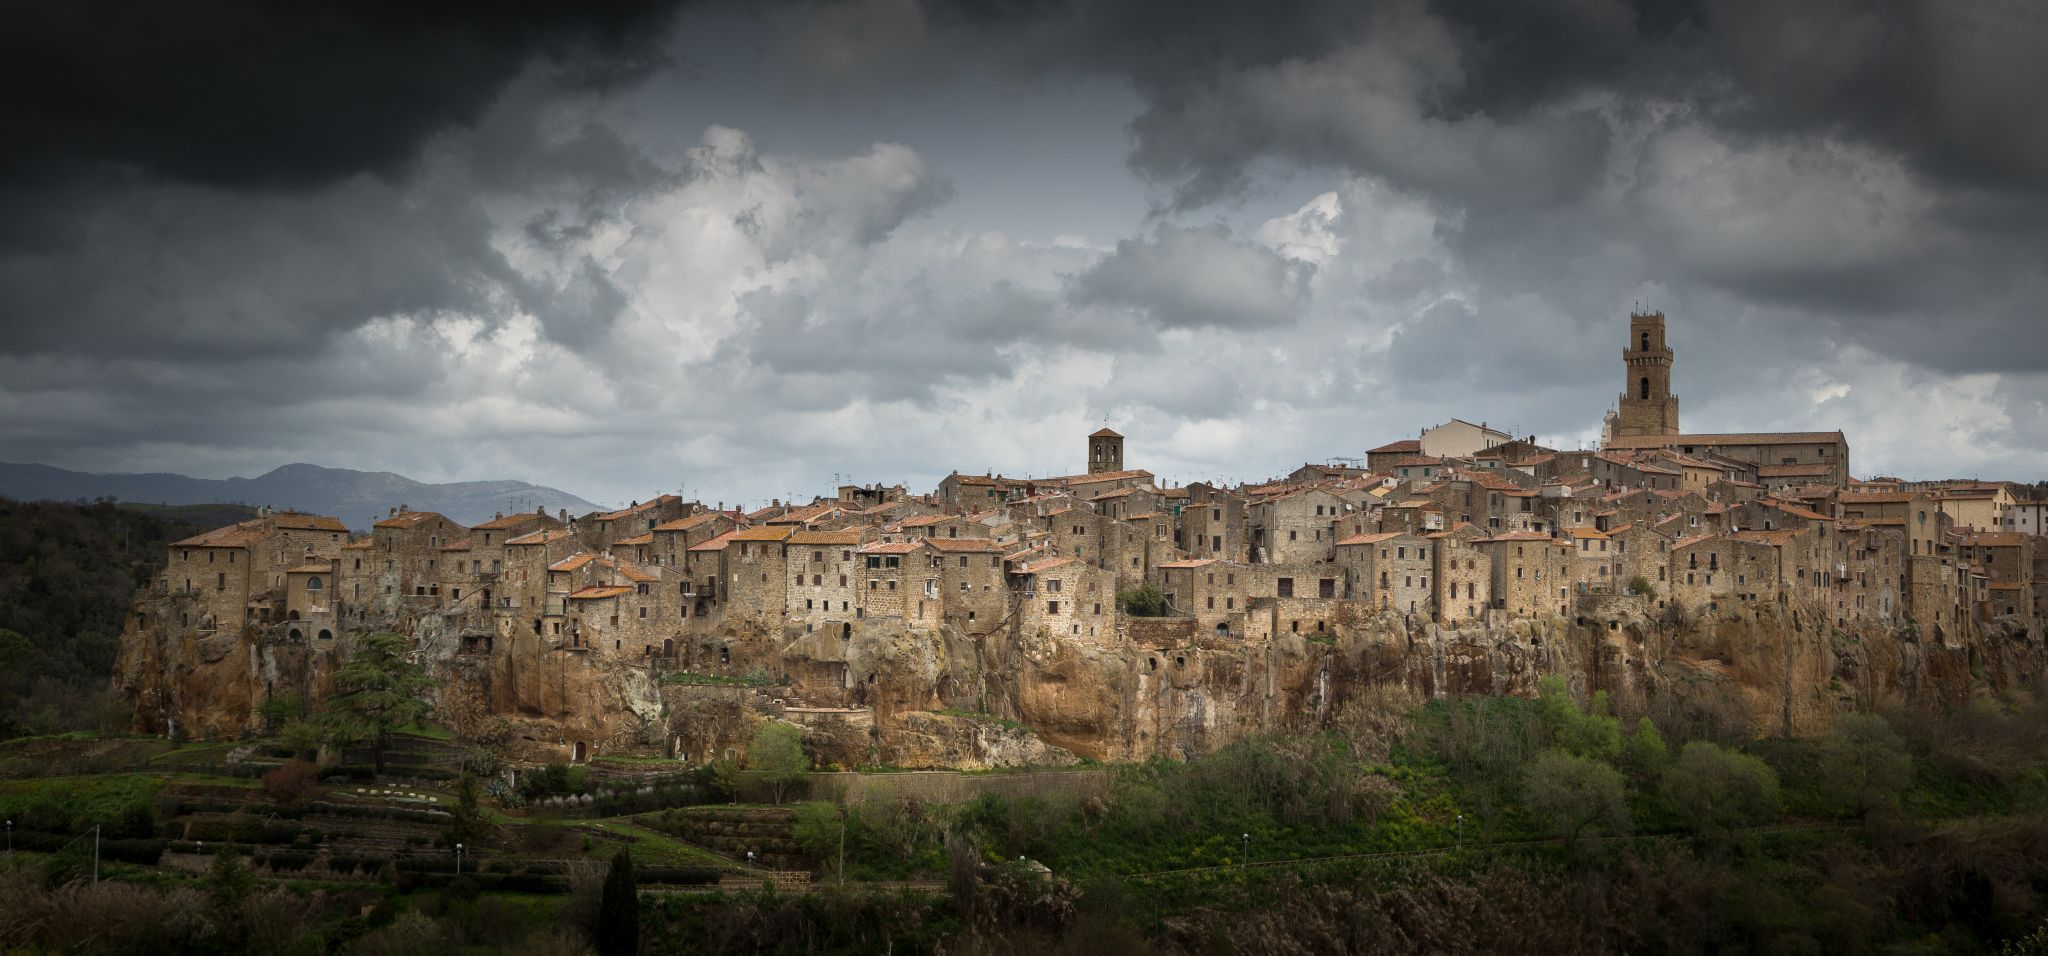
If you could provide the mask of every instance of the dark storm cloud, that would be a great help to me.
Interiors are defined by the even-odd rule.
[[[27,0],[10,5],[0,39],[0,121],[14,145],[0,152],[0,175],[12,180],[67,176],[109,165],[156,177],[221,186],[305,187],[365,172],[394,176],[436,132],[474,121],[513,77],[537,57],[564,63],[576,84],[601,86],[646,68],[675,3],[669,0],[596,4],[370,2],[311,4],[234,0],[100,0]]]
[[[1162,225],[1151,238],[1120,241],[1112,253],[1072,281],[1068,297],[1078,305],[1106,305],[1130,309],[1163,328],[1216,327],[1252,330],[1288,325],[1300,314],[1315,267],[1278,254],[1262,246],[1235,241],[1226,227],[1182,228]]]

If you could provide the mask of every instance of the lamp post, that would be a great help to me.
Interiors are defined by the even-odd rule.
[[[748,866],[751,868],[755,867],[756,855],[754,851],[750,850],[746,852],[746,858]]]
[[[13,821],[8,818],[5,825],[6,829],[7,851],[11,856],[12,850],[12,835]]]
[[[1457,815],[1457,845],[1462,846],[1462,833],[1463,815],[1461,813]]]
[[[1240,860],[1240,873],[1244,872],[1249,859],[1249,833],[1241,833],[1241,840],[1242,852]]]
[[[101,829],[100,825],[95,825],[94,830],[93,861],[93,883],[99,882],[100,874],[100,851]]]
[[[461,873],[461,870],[464,847],[463,843],[456,843],[454,848],[455,850],[455,875],[459,877]]]

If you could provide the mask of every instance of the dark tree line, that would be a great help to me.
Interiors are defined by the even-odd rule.
[[[238,506],[198,506],[174,508],[117,504],[107,499],[90,503],[18,502],[0,498],[0,738],[89,728],[112,719],[106,694],[126,610],[136,589],[160,573],[169,543],[249,516],[249,509]]]

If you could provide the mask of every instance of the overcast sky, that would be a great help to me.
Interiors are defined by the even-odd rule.
[[[1456,415],[1571,448],[1592,440],[1622,386],[1620,355],[1632,306],[1666,312],[1687,431],[1846,430],[1857,475],[2048,477],[2048,6],[2019,0],[1630,3],[1588,0],[1261,4],[1202,2],[652,4],[583,11],[418,14],[422,4],[118,3],[28,0],[0,24],[0,458],[91,470],[251,476],[296,460],[446,481],[518,477],[609,503],[671,490],[731,502],[828,492],[835,478],[930,487],[950,469],[1060,475],[1083,469],[1083,436],[1106,422],[1127,436],[1128,462],[1174,480],[1255,479],[1367,449]]]

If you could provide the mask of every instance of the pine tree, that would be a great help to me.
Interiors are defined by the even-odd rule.
[[[628,848],[621,848],[611,863],[603,888],[600,903],[596,947],[600,956],[635,956],[639,950],[639,917],[636,880]]]
[[[430,710],[421,696],[436,683],[425,671],[405,658],[406,638],[394,633],[374,633],[365,637],[348,663],[335,674],[334,681],[339,691],[329,699],[325,719],[340,738],[372,741],[375,772],[381,776],[384,771],[384,746],[388,733],[421,720]]]

